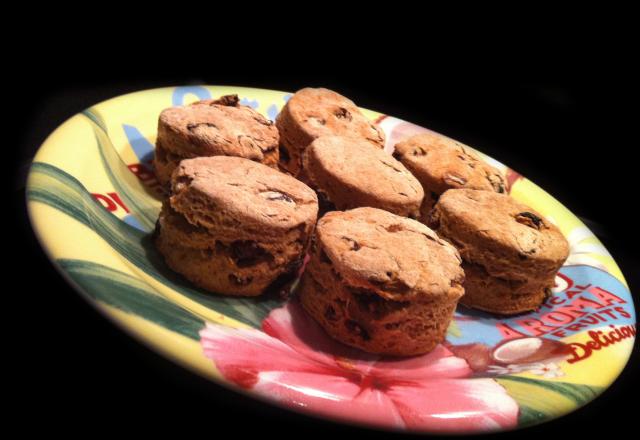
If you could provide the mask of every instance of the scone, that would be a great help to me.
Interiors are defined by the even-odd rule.
[[[322,88],[304,88],[295,93],[288,101],[275,120],[280,136],[280,164],[281,168],[296,177],[300,174],[302,167],[302,153],[312,141],[323,135],[337,135],[359,137],[382,149],[384,145],[384,132],[365,117],[351,100],[333,91]]]
[[[425,195],[421,211],[421,221],[426,221],[429,213],[441,194],[451,188],[465,188],[492,191],[500,193],[505,193],[505,183],[504,178],[498,170],[480,159],[477,155],[461,144],[451,139],[436,133],[424,133],[407,138],[395,145],[393,156],[405,165],[419,181],[424,189]]]
[[[173,107],[163,110],[159,116],[154,165],[157,178],[161,184],[165,185],[169,183],[173,171],[181,160],[194,157],[223,155],[246,158],[276,168],[278,163],[278,154],[279,134],[274,124],[252,108],[240,105],[237,95],[228,95],[215,100],[203,100],[187,106]]]
[[[424,194],[421,185],[403,165],[389,154],[362,139],[337,136],[322,136],[313,141],[303,154],[304,180],[307,184],[317,191],[320,202],[321,212],[332,210],[342,210],[367,206],[383,209],[398,215],[417,219]]]
[[[319,220],[311,247],[310,259],[302,276],[299,292],[300,301],[306,311],[336,340],[372,353],[401,356],[427,353],[443,340],[457,303],[463,292],[464,275],[457,250],[422,223],[378,209],[365,207],[342,212],[329,212]]]
[[[441,195],[429,218],[429,225],[444,239],[456,246],[462,258],[466,276],[465,295],[460,302],[470,307],[501,314],[515,314],[536,309],[542,304],[554,284],[555,275],[569,255],[569,244],[559,229],[532,209],[506,195],[488,191],[465,189],[451,189]]]
[[[172,175],[171,196],[164,202],[156,233],[156,246],[171,268],[204,289],[221,294],[253,296],[263,293],[267,287],[290,275],[295,275],[303,260],[317,217],[318,205],[315,193],[303,183],[270,167],[243,158],[223,156],[214,156],[182,160]]]

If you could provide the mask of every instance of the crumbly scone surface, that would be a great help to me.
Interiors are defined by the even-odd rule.
[[[455,244],[464,260],[484,267],[490,275],[508,279],[517,278],[552,277],[568,256],[569,248],[567,240],[556,226],[529,207],[504,194],[468,189],[447,190],[440,198],[430,216],[429,224],[445,239]]]
[[[235,157],[214,156],[183,160],[173,174],[171,204],[172,208],[184,216],[190,223],[207,228],[225,228],[231,233],[241,234],[245,232],[265,237],[282,233],[305,225],[317,215],[317,197],[314,191],[303,183],[274,169],[255,162]]]
[[[283,169],[296,176],[302,171],[302,153],[313,140],[324,135],[336,135],[358,137],[363,139],[382,149],[385,141],[384,132],[371,121],[366,118],[351,100],[333,91],[322,88],[304,88],[295,93],[288,101],[276,119],[276,125],[280,134],[281,147],[280,156],[280,164]]]
[[[305,171],[305,180],[315,189],[325,194],[328,200],[335,205],[336,209],[342,210],[363,206],[369,206],[387,210],[398,215],[417,218],[424,194],[421,185],[401,163],[385,152],[360,139],[337,136],[323,136],[313,141],[304,153],[303,160]]]
[[[394,157],[403,163],[416,177],[420,182],[425,192],[425,197],[422,210],[422,218],[425,219],[440,195],[448,189],[457,188],[465,188],[492,191],[505,194],[506,186],[504,177],[497,169],[483,161],[472,151],[461,144],[447,137],[434,133],[423,133],[404,140],[396,144],[393,153]]]
[[[458,298],[462,293],[460,286],[464,278],[464,274],[460,266],[461,260],[455,248],[445,241],[439,238],[435,232],[419,222],[392,214],[378,209],[365,207],[343,212],[330,212],[319,220],[316,230],[316,245],[321,248],[332,262],[334,268],[349,284],[368,288],[386,299],[397,300],[405,300],[425,296]]]

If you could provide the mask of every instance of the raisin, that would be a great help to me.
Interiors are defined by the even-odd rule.
[[[339,119],[346,119],[350,121],[352,120],[352,115],[346,108],[340,107],[334,112],[334,115]]]
[[[346,287],[361,310],[371,314],[376,319],[382,318],[390,309],[389,302],[381,297],[371,290],[365,288],[350,286]]]
[[[354,251],[358,251],[361,247],[358,242],[353,239],[350,238],[345,236],[340,237],[351,244],[351,246],[350,250]]]
[[[486,174],[486,178],[489,182],[493,188],[495,192],[500,193],[505,193],[505,188],[502,177],[501,176],[497,174],[493,174],[489,172],[485,172]]]
[[[366,330],[358,323],[352,320],[348,320],[344,322],[347,329],[350,333],[354,334],[360,337],[364,340],[366,341],[370,340],[370,336]]]
[[[414,147],[414,149],[412,151],[412,155],[415,156],[423,156],[427,155],[427,152],[421,147]]]
[[[530,212],[522,212],[514,216],[517,222],[525,225],[539,230],[544,224],[543,220],[536,215]]]
[[[237,94],[234,94],[230,95],[225,95],[215,100],[211,101],[210,105],[214,105],[233,106],[233,107],[237,106],[239,102],[239,98]]]
[[[230,248],[231,255],[238,267],[247,267],[255,265],[261,262],[269,261],[273,261],[273,256],[261,247],[254,241],[248,240],[237,240],[231,243]]]
[[[297,278],[298,272],[303,262],[302,258],[295,259],[286,265],[283,272],[277,276],[275,280],[271,282],[266,290],[268,292],[276,292],[279,297],[283,299],[287,299],[290,296],[293,283]]]
[[[327,306],[325,309],[324,315],[325,319],[329,320],[330,321],[336,321],[337,319],[337,315],[335,309],[331,306]]]

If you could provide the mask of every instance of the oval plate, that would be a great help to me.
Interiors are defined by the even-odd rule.
[[[536,312],[503,319],[459,307],[444,343],[427,355],[404,359],[386,359],[351,350],[330,340],[300,309],[295,298],[288,302],[275,295],[257,299],[230,298],[205,293],[169,270],[153,247],[151,237],[160,207],[160,192],[151,167],[158,114],[167,107],[232,93],[273,120],[291,94],[282,92],[235,87],[193,86],[150,90],[121,96],[101,103],[67,120],[43,143],[31,167],[27,187],[29,214],[38,238],[56,267],[79,292],[121,328],[172,360],[219,383],[288,408],[345,422],[398,430],[465,433],[513,429],[556,418],[593,400],[617,378],[630,356],[635,336],[635,313],[627,284],[610,254],[578,218],[532,182],[490,158],[482,156],[506,175],[510,195],[534,208],[558,225],[570,242],[571,254],[558,275],[552,297]],[[386,131],[388,152],[399,139],[427,129],[378,113],[362,110]]]

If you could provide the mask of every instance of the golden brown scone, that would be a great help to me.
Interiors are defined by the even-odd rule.
[[[295,93],[288,101],[276,119],[276,125],[280,134],[280,167],[297,178],[302,170],[302,154],[309,144],[318,137],[325,135],[336,135],[356,137],[362,138],[380,149],[384,148],[384,132],[364,116],[353,102],[347,98],[333,91],[322,88],[304,88]]]
[[[242,157],[277,168],[279,136],[274,124],[252,108],[240,105],[237,95],[228,95],[215,100],[202,100],[188,106],[172,107],[164,110],[159,117],[154,164],[158,180],[163,184],[168,184],[172,171],[182,159],[218,155]]]
[[[423,203],[421,220],[424,222],[440,195],[449,189],[458,188],[465,188],[492,191],[500,193],[505,193],[505,183],[504,178],[499,171],[480,159],[477,155],[461,144],[451,139],[436,133],[424,133],[411,137],[396,144],[393,155],[406,166],[419,181],[423,187],[425,194]]]
[[[428,352],[443,340],[457,302],[464,292],[462,285],[464,276],[459,255],[453,246],[442,240],[431,230],[419,222],[378,209],[366,207],[342,212],[329,212],[319,220],[311,249],[311,257],[302,278],[299,293],[302,306],[332,337],[344,343],[372,353],[392,355],[414,355]]]
[[[465,305],[499,313],[517,313],[535,309],[543,302],[545,291],[553,287],[556,273],[569,255],[568,242],[558,228],[532,209],[506,195],[488,191],[465,189],[451,189],[441,195],[429,219],[429,224],[441,237],[450,242],[458,249],[462,258],[473,271],[465,284],[465,289],[471,293],[460,301]],[[518,296],[519,306],[514,305],[512,296]],[[530,295],[530,301],[523,300],[522,295]]]
[[[216,293],[252,296],[260,294],[280,277],[295,274],[302,262],[316,220],[318,207],[316,195],[310,188],[293,178],[264,165],[242,158],[221,156],[182,160],[172,175],[171,195],[164,205],[159,219],[156,245],[170,267],[200,287]]]
[[[303,155],[305,182],[317,192],[322,203],[320,208],[328,207],[332,210],[343,210],[366,206],[378,208],[406,217],[417,218],[424,194],[421,185],[405,167],[386,152],[361,139],[338,136],[321,136],[312,142]]]

